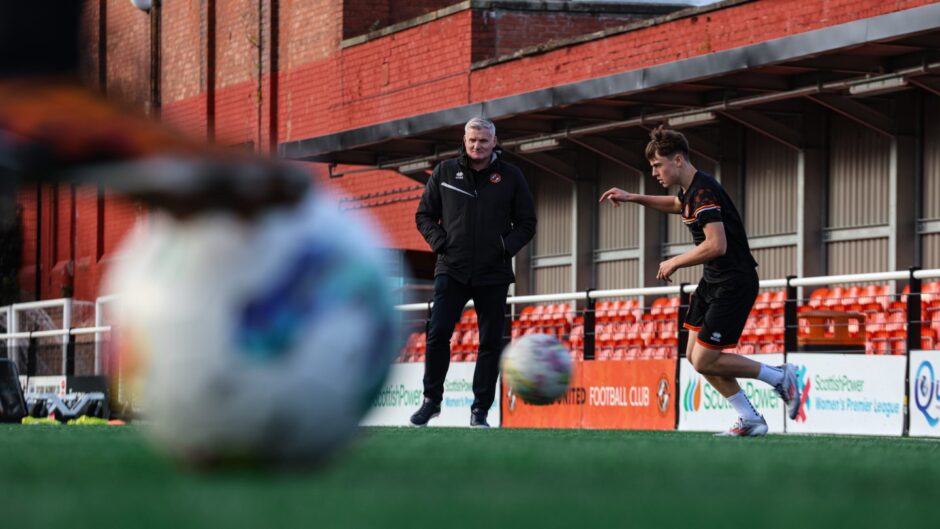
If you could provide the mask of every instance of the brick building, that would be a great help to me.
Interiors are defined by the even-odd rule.
[[[924,116],[940,114],[940,83],[935,76],[940,46],[940,3],[926,0],[727,0],[699,7],[621,2],[579,2],[346,0],[342,1],[253,0],[157,2],[146,12],[125,0],[89,0],[84,15],[86,80],[107,94],[201,139],[312,162],[314,176],[339,192],[341,208],[370,212],[384,229],[393,253],[427,275],[428,249],[414,227],[413,214],[428,168],[457,148],[464,120],[481,113],[495,121],[507,153],[531,178],[542,221],[537,239],[517,259],[518,293],[649,285],[659,258],[680,252],[690,244],[680,226],[654,212],[597,210],[596,195],[610,185],[643,191],[644,162],[639,155],[646,128],[664,120],[687,128],[699,166],[720,176],[744,211],[764,277],[857,272],[940,265],[940,175],[940,130]],[[20,284],[26,298],[95,298],[102,273],[124,232],[146,211],[97,190],[64,186],[27,189],[20,194],[25,242]]]

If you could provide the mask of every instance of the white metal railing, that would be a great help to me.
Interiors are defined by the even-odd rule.
[[[95,327],[67,328],[71,321],[72,298],[65,298],[17,304],[0,308],[0,318],[5,311],[8,321],[7,332],[0,334],[0,340],[6,340],[9,346],[16,346],[22,340],[44,337],[63,337],[63,346],[67,347],[69,336],[95,334],[95,374],[101,374],[102,367],[101,335],[112,331],[111,325],[104,325],[103,307],[116,299],[117,295],[100,296],[95,303]],[[839,283],[857,283],[904,280],[913,277],[920,280],[940,278],[940,268],[927,270],[882,272],[876,273],[824,276],[805,278],[761,280],[760,288],[772,288],[818,286]],[[673,295],[680,293],[680,285],[656,287],[583,291],[563,293],[507,297],[507,305],[561,301],[597,300],[606,298]],[[63,328],[37,331],[16,331],[18,311],[45,308],[63,306]],[[430,302],[398,305],[396,309],[403,312],[428,310],[434,303]],[[689,284],[684,287],[684,293],[693,293],[697,285]],[[65,369],[66,358],[63,354],[63,373]],[[474,306],[471,300],[466,306]]]
[[[102,369],[101,361],[103,357],[101,339],[101,332],[110,332],[110,325],[105,325],[104,318],[104,309],[105,305],[114,301],[119,297],[115,294],[98,297],[95,302],[95,329],[107,329],[107,331],[95,331],[94,358],[95,374],[101,373]]]
[[[517,296],[507,297],[507,305],[561,301],[574,301],[620,297],[631,297],[657,295],[672,295],[679,294],[680,286],[670,286],[638,288],[582,291],[553,294]],[[910,271],[897,271],[861,274],[822,276],[806,278],[760,280],[760,289],[773,288],[817,286],[839,283],[858,283],[884,281],[893,281],[909,279],[912,275]],[[396,306],[399,311],[413,311],[426,310],[434,304],[430,302],[416,303]],[[913,277],[920,279],[929,279],[940,278],[940,269],[913,271]],[[695,293],[696,284],[687,284],[684,293]],[[465,306],[473,307],[472,300]]]
[[[9,316],[8,333],[16,336],[6,342],[15,349],[20,344],[19,340],[24,339],[19,336],[23,313],[27,311],[41,311],[48,308],[62,308],[62,320],[61,329],[66,330],[71,327],[73,302],[72,298],[61,298],[57,299],[18,303],[9,306]],[[49,334],[50,330],[42,330],[40,331],[33,331],[27,335],[25,339],[32,337],[50,337],[63,336],[62,345],[62,362],[61,369],[65,373],[68,342],[67,334]]]

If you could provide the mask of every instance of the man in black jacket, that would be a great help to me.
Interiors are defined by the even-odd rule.
[[[487,413],[495,398],[496,384],[502,347],[508,285],[515,280],[511,264],[512,257],[531,240],[535,233],[536,219],[533,200],[522,171],[500,158],[494,124],[482,118],[474,118],[466,123],[463,150],[458,158],[443,161],[435,169],[427,184],[416,213],[417,227],[437,256],[433,305],[427,334],[423,405],[411,418],[412,425],[423,426],[440,413],[444,382],[450,359],[450,339],[466,301],[473,299],[479,322],[480,347],[473,380],[474,401],[471,410],[471,427],[488,427]]]

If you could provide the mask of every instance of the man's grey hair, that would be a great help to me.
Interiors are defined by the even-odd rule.
[[[474,117],[467,122],[465,126],[465,134],[469,133],[470,129],[483,130],[487,130],[495,136],[496,134],[496,128],[495,124],[488,120],[484,118],[480,117]]]

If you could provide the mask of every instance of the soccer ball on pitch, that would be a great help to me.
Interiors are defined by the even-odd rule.
[[[236,462],[287,464],[318,462],[348,442],[379,391],[397,351],[397,324],[377,240],[362,222],[337,210],[335,203],[316,195],[318,190],[293,207],[273,210],[248,223],[221,212],[180,221],[158,215],[141,224],[124,245],[124,258],[108,273],[107,288],[119,295],[115,308],[113,349],[145,430],[159,447],[185,461],[206,464]]]
[[[501,363],[502,374],[512,392],[527,403],[538,405],[550,404],[565,394],[567,390],[572,370],[572,363],[569,351],[553,336],[542,334],[528,334],[509,344],[503,352]]]

